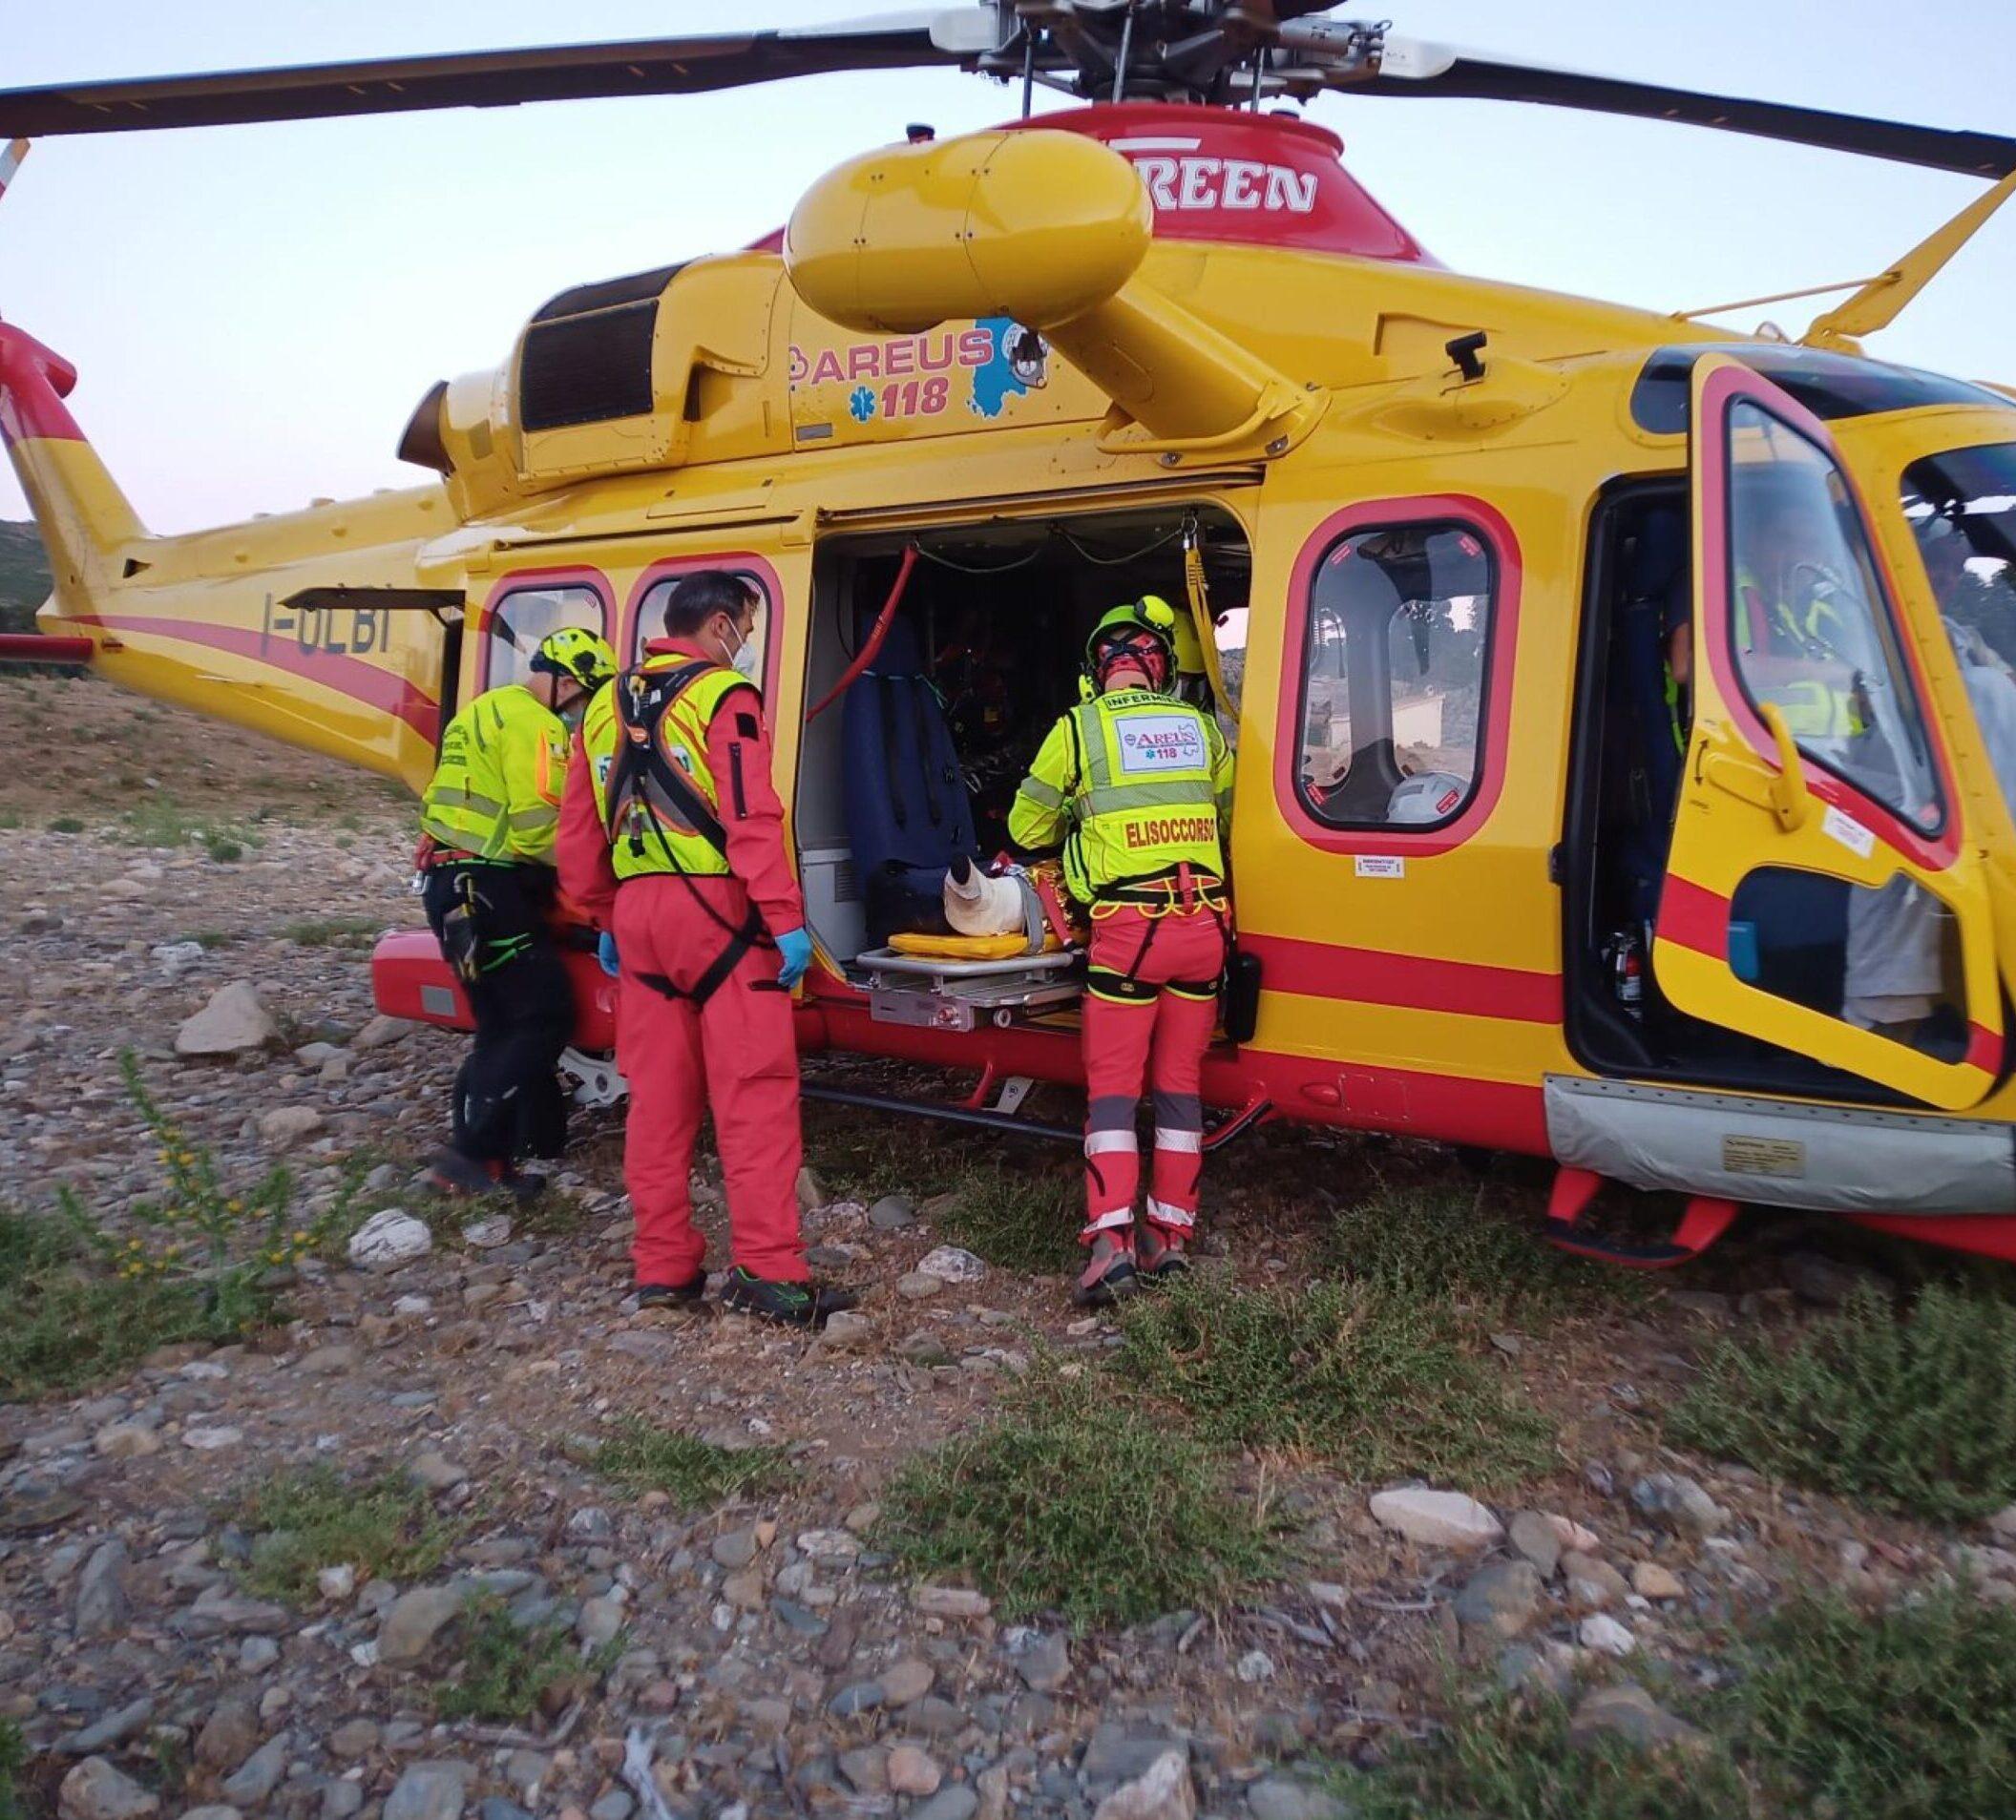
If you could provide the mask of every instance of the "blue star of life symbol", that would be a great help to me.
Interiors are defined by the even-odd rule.
[[[849,407],[850,414],[858,422],[867,423],[875,413],[875,397],[872,388],[864,384],[856,387],[850,396]]]

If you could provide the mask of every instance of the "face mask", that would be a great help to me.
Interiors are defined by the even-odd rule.
[[[753,638],[743,635],[736,626],[737,647],[728,659],[729,666],[740,676],[752,683],[758,680],[759,668],[758,654]]]

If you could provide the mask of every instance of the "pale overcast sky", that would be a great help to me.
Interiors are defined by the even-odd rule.
[[[560,287],[743,243],[782,221],[801,190],[826,167],[924,118],[950,134],[1011,115],[1013,93],[952,73],[832,76],[723,95],[598,102],[42,142],[0,208],[0,311],[74,360],[82,376],[72,405],[148,523],[168,532],[421,479],[391,453],[411,407],[434,379],[495,364],[533,307]],[[1343,135],[1352,170],[1449,266],[1669,310],[1875,273],[1980,189],[1972,180],[1676,126],[1488,103],[1328,97],[1311,115]],[[1552,0],[1543,7],[1480,0],[1380,0],[1398,31],[1558,65],[1939,125],[2006,131],[2016,83],[2016,0]],[[0,81],[8,85],[529,43],[636,37],[729,27],[732,8],[688,0],[66,0],[62,6],[11,7],[0,38]],[[2016,204],[1872,350],[1971,377],[2016,380],[2007,299],[2016,289]],[[741,0],[750,25],[828,22],[876,10],[878,0]],[[0,517],[26,515],[10,473],[0,473]],[[1817,304],[1773,311],[1796,334]]]

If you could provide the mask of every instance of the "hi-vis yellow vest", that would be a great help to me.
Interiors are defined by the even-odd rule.
[[[563,722],[521,685],[511,684],[485,693],[452,718],[443,734],[436,770],[422,802],[422,826],[439,845],[493,862],[552,865],[560,796],[567,762],[568,735]]]
[[[707,762],[707,730],[725,696],[753,686],[730,668],[678,653],[652,656],[596,694],[582,718],[582,737],[599,819],[610,839],[613,868],[619,880],[648,874],[723,875],[730,870],[725,855],[653,772],[652,747],[661,763],[674,766],[718,822],[720,792]],[[620,766],[618,760],[628,748],[629,762]]]
[[[1231,758],[1210,715],[1167,696],[1131,689],[1102,696],[1075,707],[1052,731],[1021,786],[1011,821],[1011,835],[1025,847],[1051,846],[1040,834],[1061,817],[1072,824],[1063,845],[1064,878],[1073,895],[1086,904],[1125,883],[1168,876],[1182,864],[1217,878],[1225,874],[1219,818],[1230,796]]]
[[[1841,613],[1822,597],[1810,599],[1802,616],[1788,600],[1766,590],[1749,569],[1737,569],[1737,601],[1744,616],[1739,636],[1759,645],[1773,636],[1814,660],[1841,659],[1839,646],[1845,628]],[[1853,692],[1817,676],[1774,678],[1756,687],[1761,699],[1776,705],[1795,739],[1850,738],[1867,731]]]

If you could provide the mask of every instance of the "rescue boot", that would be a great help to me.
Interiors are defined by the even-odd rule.
[[[498,1192],[500,1185],[491,1166],[450,1147],[439,1151],[412,1184],[419,1189],[452,1197],[483,1197]]]
[[[636,1318],[641,1321],[677,1324],[703,1317],[707,1312],[704,1299],[707,1278],[704,1267],[688,1281],[675,1285],[653,1284],[640,1285],[636,1291]]]
[[[1079,1278],[1074,1298],[1080,1307],[1107,1307],[1135,1293],[1139,1286],[1132,1226],[1101,1228],[1088,1236],[1088,1263]]]
[[[808,1328],[822,1328],[830,1314],[853,1307],[856,1297],[844,1290],[809,1282],[790,1282],[761,1279],[738,1266],[730,1271],[721,1298],[724,1309],[783,1324]]]
[[[494,1189],[508,1193],[521,1205],[536,1200],[546,1192],[551,1183],[549,1176],[541,1172],[518,1169],[512,1166],[497,1166],[494,1175]]]
[[[1191,1266],[1187,1247],[1190,1235],[1186,1229],[1163,1225],[1150,1221],[1145,1224],[1137,1242],[1136,1260],[1138,1273],[1149,1282],[1167,1282],[1187,1273]]]

